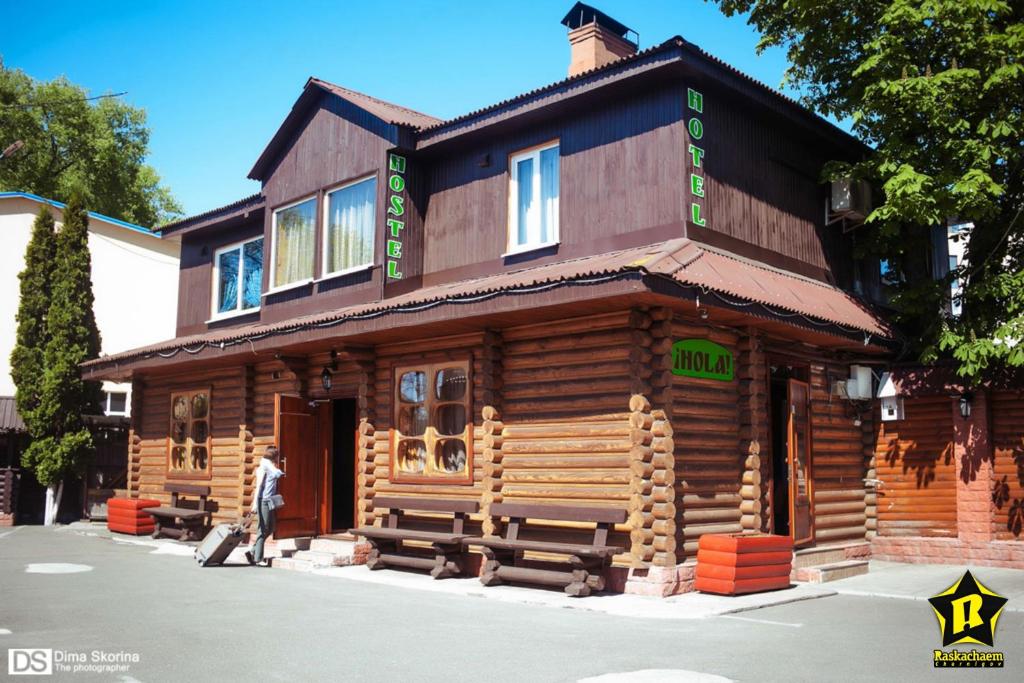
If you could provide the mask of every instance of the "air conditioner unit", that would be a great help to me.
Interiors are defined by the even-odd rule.
[[[856,180],[849,178],[832,181],[831,188],[831,212],[844,218],[862,222],[871,211],[871,187],[865,180]]]
[[[872,389],[872,373],[870,367],[857,365],[850,365],[850,377],[846,384],[847,397],[851,400],[867,400],[872,399],[874,395]]]

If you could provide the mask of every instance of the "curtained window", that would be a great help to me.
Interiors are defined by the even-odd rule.
[[[262,282],[263,262],[263,237],[222,247],[215,252],[214,301],[214,317],[230,315],[237,312],[250,311],[259,307]]]
[[[180,477],[209,477],[211,463],[210,454],[211,439],[210,420],[210,389],[176,393],[171,395],[171,412],[168,461],[168,473]]]
[[[293,283],[312,279],[314,266],[316,197],[276,210],[273,216],[273,233],[274,245],[272,279],[272,287],[277,288]]]
[[[525,251],[557,243],[559,239],[559,143],[554,143],[513,155],[510,161],[510,195],[508,252]]]
[[[326,205],[324,259],[323,275],[343,272],[373,264],[374,257],[376,178],[369,178],[346,185],[328,193]]]

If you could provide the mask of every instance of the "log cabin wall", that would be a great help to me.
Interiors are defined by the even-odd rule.
[[[1018,392],[996,392],[990,395],[992,443],[994,456],[994,483],[993,498],[994,506],[993,535],[996,540],[1024,541],[1024,395]]]
[[[742,483],[748,454],[741,443],[741,425],[744,415],[741,402],[740,379],[739,374],[730,382],[673,375],[671,424],[674,435],[676,483],[675,489],[676,523],[676,551],[679,561],[696,556],[699,535],[706,533],[738,533],[742,530],[741,521]],[[737,332],[707,327],[677,316],[672,322],[673,339],[707,339],[732,350],[735,359],[741,338]]]
[[[875,466],[879,477],[883,482],[878,491],[878,536],[911,536],[956,537],[958,533],[957,520],[957,469],[955,460],[951,401],[947,395],[905,398],[905,420],[881,422],[876,411],[877,436],[875,444]]]
[[[866,475],[866,460],[871,454],[866,453],[862,426],[854,424],[858,415],[849,401],[830,395],[832,382],[849,376],[849,366],[811,363],[810,371],[813,507],[816,544],[841,541],[864,540],[867,529],[866,492],[864,479]],[[863,420],[871,421],[870,415],[859,416]]]

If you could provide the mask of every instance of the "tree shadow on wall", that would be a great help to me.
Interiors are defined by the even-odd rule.
[[[985,448],[979,453],[979,448],[972,447],[983,440],[985,436],[977,426],[972,424],[969,428],[967,434],[966,446],[961,461],[960,479],[967,485],[975,481],[982,466],[986,460],[994,465],[994,458],[995,448]]]
[[[936,479],[935,469],[937,461],[942,460],[947,466],[952,460],[952,448],[948,447],[936,456],[932,456],[921,451],[916,442],[912,442],[901,450],[898,437],[892,437],[887,442],[884,455],[885,462],[891,467],[895,467],[900,464],[903,475],[913,471],[917,488],[925,488]]]
[[[1004,475],[1001,480],[997,480],[994,485],[992,499],[996,508],[1002,510],[1009,502],[1009,508],[1007,512],[1007,528],[1015,537],[1019,537],[1024,529],[1024,498],[1011,498],[1011,491],[1007,475]],[[1012,456],[1016,469],[1017,488],[1024,488],[1024,438],[1020,444],[1012,447]],[[1000,450],[997,445],[993,452]]]

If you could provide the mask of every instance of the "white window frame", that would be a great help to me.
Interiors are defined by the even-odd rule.
[[[505,256],[537,250],[559,244],[560,238],[560,210],[556,214],[549,241],[545,242],[531,241],[529,233],[527,243],[521,245],[516,242],[519,231],[518,200],[519,188],[517,166],[519,162],[530,158],[534,158],[534,172],[532,182],[534,195],[537,199],[536,205],[539,213],[541,190],[541,173],[540,152],[561,146],[559,139],[512,154],[509,159],[508,233]],[[559,158],[559,177],[558,181],[559,195],[559,209],[560,203],[561,185],[560,181],[561,171],[561,162]],[[540,230],[540,215],[536,219],[536,232]]]
[[[271,294],[303,286],[314,281],[314,277],[305,278],[294,282],[280,285],[276,281],[276,269],[275,265],[277,236],[277,217],[279,212],[302,204],[312,200],[316,202],[318,198],[317,194],[313,194],[300,199],[277,207],[272,210],[271,241],[270,262],[269,289],[261,295],[265,297]],[[317,227],[314,220],[314,241]],[[268,265],[265,259],[264,270]],[[315,271],[315,255],[313,263]]]
[[[345,275],[370,269],[375,266],[377,232],[376,228],[377,216],[376,212],[377,206],[376,197],[373,206],[373,219],[374,227],[370,261],[367,263],[335,271],[328,271],[328,244],[329,234],[328,223],[330,207],[330,194],[370,180],[377,180],[377,174],[373,173],[351,181],[344,182],[325,191],[321,217],[321,221],[323,226],[321,244],[321,274],[317,281]]]
[[[241,308],[242,302],[242,290],[241,283],[244,279],[244,245],[262,239],[261,235],[222,246],[215,250],[213,261],[213,278],[211,292],[211,318],[208,322],[234,317],[251,314],[260,310],[260,305],[246,309]],[[236,308],[230,311],[219,312],[219,285],[220,281],[219,260],[220,254],[239,248],[239,269],[238,273],[239,283],[237,294]],[[266,252],[264,248],[263,261],[266,268],[265,259]]]
[[[104,390],[104,414],[110,416],[125,416],[128,414],[129,404],[129,396],[127,391],[115,390],[112,391]],[[125,407],[123,411],[112,411],[110,407],[111,401],[111,397],[115,393],[125,395]]]

